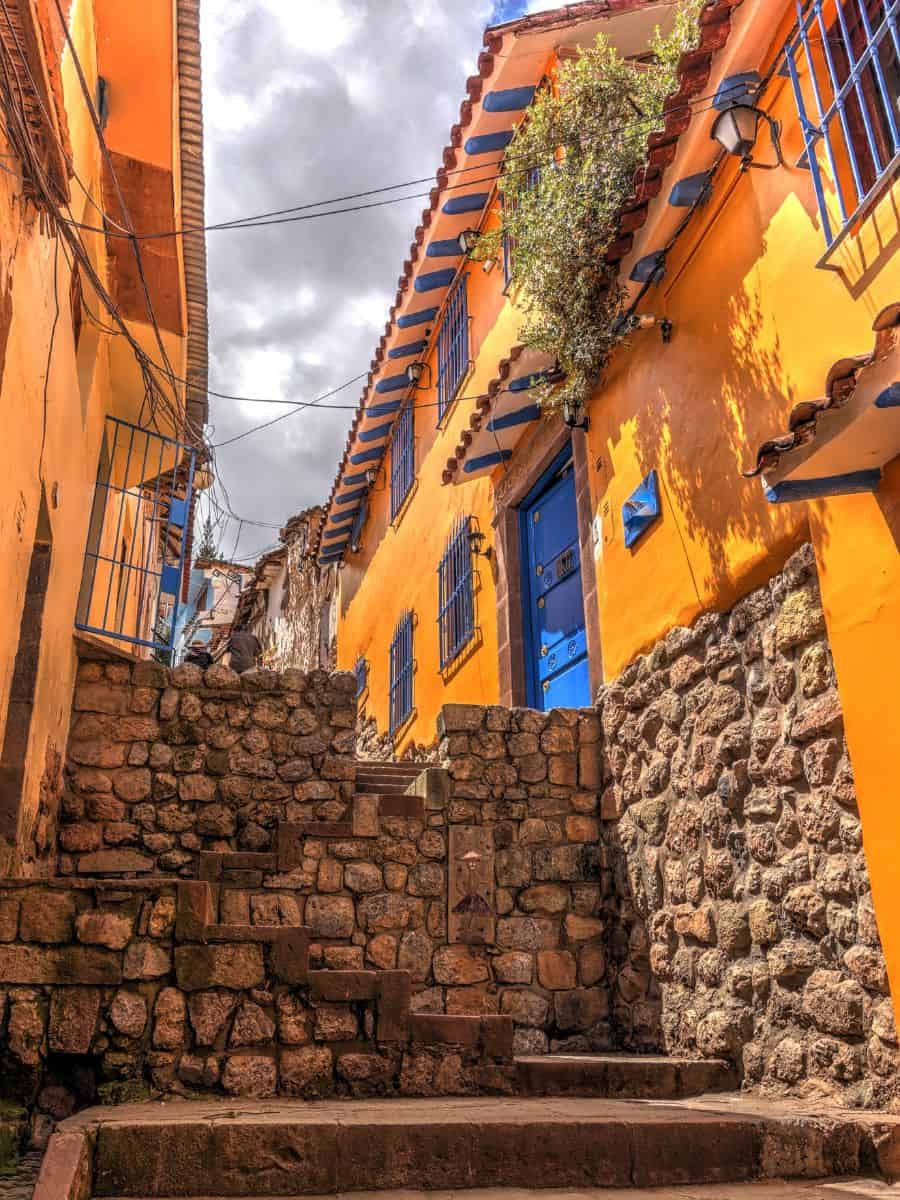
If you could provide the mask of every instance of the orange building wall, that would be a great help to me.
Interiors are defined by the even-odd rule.
[[[416,478],[400,519],[390,525],[390,450],[386,455],[379,479],[370,495],[370,509],[359,555],[348,555],[340,575],[341,605],[337,643],[339,669],[351,669],[360,655],[369,662],[369,690],[365,715],[374,717],[381,732],[389,727],[389,649],[397,620],[409,607],[418,615],[414,636],[414,716],[396,743],[400,754],[411,741],[428,745],[434,740],[436,714],[442,703],[470,701],[493,702],[499,689],[494,561],[479,557],[476,562],[476,640],[442,676],[440,669],[437,568],[450,530],[457,515],[471,515],[491,544],[493,509],[491,480],[486,476],[452,488],[441,485],[441,473],[468,422],[472,398],[485,392],[499,361],[516,341],[521,316],[505,301],[501,269],[487,273],[475,262],[468,269],[471,369],[441,429],[437,429],[436,351],[429,358],[433,387],[418,390],[415,422]]]
[[[845,720],[845,732],[855,779],[874,903],[894,996],[900,995],[900,807],[897,802],[897,781],[900,777],[900,700],[898,696],[900,661],[900,457],[885,470],[879,493],[831,498],[810,504],[810,519],[829,636]]]
[[[0,403],[10,418],[5,422],[0,475],[0,676],[0,740],[5,729],[29,566],[44,491],[52,537],[51,571],[45,601],[38,673],[34,697],[17,843],[0,838],[0,874],[34,874],[49,869],[37,852],[47,831],[39,807],[42,783],[53,785],[46,771],[66,743],[76,660],[73,647],[75,614],[105,414],[133,417],[144,391],[133,362],[85,317],[76,354],[69,300],[70,271],[65,255],[45,233],[33,208],[22,207],[15,173],[0,172]],[[100,33],[105,72],[118,83],[108,134],[125,151],[172,168],[173,77],[171,2],[144,5],[138,22],[132,6],[104,0],[72,0],[69,28],[92,91],[96,85],[96,31]],[[95,225],[100,217],[80,185],[100,199],[101,155],[67,47],[62,53],[60,77],[66,117],[62,124],[79,178],[69,182],[74,219]],[[85,241],[96,269],[105,277],[107,260],[104,236],[85,232]],[[180,338],[167,342],[178,371],[183,354]],[[84,298],[95,314],[100,304],[84,279]],[[51,3],[44,15],[48,30],[58,18]],[[139,331],[150,350],[149,329]],[[165,96],[161,109],[149,100]]]

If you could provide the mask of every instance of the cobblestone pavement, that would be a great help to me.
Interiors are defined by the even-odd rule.
[[[0,1200],[31,1200],[34,1186],[43,1156],[41,1151],[33,1151],[24,1155],[14,1175],[0,1175]]]

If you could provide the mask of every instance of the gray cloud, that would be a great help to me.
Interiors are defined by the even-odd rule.
[[[434,174],[480,47],[482,31],[492,12],[489,0],[204,0],[207,220],[220,221]],[[210,326],[210,386],[222,391],[307,400],[367,369],[396,291],[397,280],[424,202],[418,198],[384,208],[247,232],[214,232],[209,235]],[[236,513],[262,521],[281,522],[290,514],[327,496],[352,416],[349,410],[298,414],[219,452],[220,473]],[[283,412],[284,408],[212,399],[211,415],[216,443]],[[249,555],[275,539],[274,531],[244,528],[235,553]],[[356,384],[333,400],[355,406],[362,387]],[[234,523],[223,535],[222,553],[232,553],[238,528]]]

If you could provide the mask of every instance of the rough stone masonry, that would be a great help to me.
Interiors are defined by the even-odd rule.
[[[888,1104],[900,1095],[900,1051],[872,901],[856,798],[812,550],[805,544],[770,583],[742,599],[729,614],[706,613],[690,628],[676,628],[597,697],[603,730],[603,839],[615,881],[604,905],[614,1040],[621,1046],[730,1057],[741,1066],[745,1084],[808,1094],[837,1094],[860,1105]]]
[[[423,772],[411,794],[379,796],[356,792],[354,679],[346,675],[168,669],[84,646],[60,813],[58,871],[53,880],[0,882],[0,1067],[6,1092],[33,1107],[38,1127],[98,1097],[219,1091],[235,1095],[454,1094],[514,1088],[511,1054],[616,1048],[726,1058],[738,1066],[746,1085],[785,1092],[834,1095],[867,1106],[895,1100],[900,1056],[872,905],[853,786],[811,552],[804,547],[768,586],[668,637],[603,690],[596,710],[539,712],[490,706],[448,705],[439,716],[438,765]]]

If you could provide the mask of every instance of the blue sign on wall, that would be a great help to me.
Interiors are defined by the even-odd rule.
[[[661,514],[657,475],[654,469],[644,479],[622,506],[622,515],[626,547],[631,547]]]

